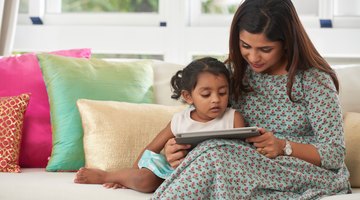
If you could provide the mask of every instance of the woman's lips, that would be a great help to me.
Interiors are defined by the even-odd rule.
[[[250,65],[254,68],[260,68],[264,66],[264,64],[252,64]]]

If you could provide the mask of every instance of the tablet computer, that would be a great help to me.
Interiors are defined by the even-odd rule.
[[[213,138],[222,139],[244,139],[246,138],[260,135],[260,134],[257,127],[243,127],[241,128],[237,128],[221,130],[201,131],[182,133],[177,134],[175,138],[176,143],[179,144],[191,144],[193,148],[194,147],[199,143],[208,139],[215,139]]]

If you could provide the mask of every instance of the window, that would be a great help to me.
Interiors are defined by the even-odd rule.
[[[334,27],[343,28],[360,28],[360,0],[333,0],[334,5],[333,6],[333,21]]]
[[[332,24],[334,28],[345,28],[360,27],[360,0],[292,0],[295,7],[303,24],[307,28],[321,28],[320,19],[327,19],[332,20]],[[241,2],[237,0],[192,0],[190,6],[191,13],[190,22],[190,26],[224,26],[228,27],[230,25],[233,14]]]
[[[312,16],[316,17],[319,16],[319,0],[292,0],[293,3],[296,9],[299,16]]]
[[[93,53],[92,56],[94,58],[102,58],[113,59],[118,58],[135,59],[151,59],[160,60],[164,60],[164,57],[161,55],[142,55],[136,54],[138,55],[132,54],[107,54]]]
[[[212,57],[218,59],[218,60],[223,62],[228,58],[227,55],[192,55],[192,60],[199,59],[205,57]]]
[[[73,48],[91,48],[95,57],[110,58],[149,58],[184,64],[196,58],[211,55],[222,60],[227,57],[228,50],[229,28],[234,13],[243,0],[20,0],[21,4],[14,44],[14,51],[49,51]],[[351,58],[350,62],[356,62],[359,57],[360,47],[354,44],[359,43],[360,27],[359,0],[292,0],[303,24],[314,44],[322,55],[334,62],[342,58],[347,59]],[[36,13],[45,23],[40,26],[36,25],[30,26],[29,13]],[[320,19],[330,19],[334,28],[320,28]]]
[[[63,13],[68,12],[93,12],[91,13],[107,12],[140,13],[158,13],[159,9],[159,0],[122,0],[118,1],[104,0],[62,0],[61,5],[61,10]]]
[[[20,0],[19,9],[19,13],[28,13],[29,4],[28,3],[29,0]]]
[[[37,1],[21,0],[20,5],[21,10],[19,17],[19,24],[31,24],[29,18],[35,15],[41,18],[44,24],[53,25],[112,25],[135,26],[159,26],[164,14],[163,3],[165,0],[90,0],[45,0]],[[27,12],[27,6],[29,9]]]
[[[355,16],[360,17],[360,1],[358,0],[334,0],[334,16]]]
[[[238,8],[239,2],[238,0],[230,0],[226,1],[222,0],[223,1],[205,0],[201,0],[201,12],[204,14],[234,14],[237,8]]]

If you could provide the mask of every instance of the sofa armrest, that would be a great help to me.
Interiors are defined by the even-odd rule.
[[[360,150],[360,113],[352,112],[347,112],[344,117],[345,140],[346,150],[346,155],[345,162],[350,172],[350,182],[352,187],[360,187],[360,158],[359,154]]]

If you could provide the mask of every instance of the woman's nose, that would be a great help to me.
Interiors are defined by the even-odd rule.
[[[257,51],[253,51],[249,53],[248,56],[248,60],[252,63],[256,63],[260,61],[260,57],[259,53],[255,52]]]

